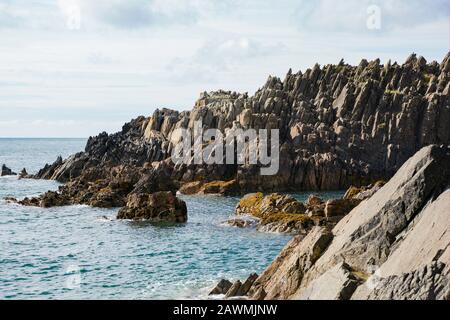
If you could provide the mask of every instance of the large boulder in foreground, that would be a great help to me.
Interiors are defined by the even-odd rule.
[[[429,146],[421,150],[403,165],[394,177],[371,197],[357,206],[334,227],[328,237],[326,230],[314,229],[302,240],[298,237],[294,238],[255,282],[249,292],[249,297],[255,299],[431,299],[450,299],[450,151],[447,147]]]
[[[150,194],[146,193],[141,193],[139,194],[135,193],[128,195],[126,206],[121,209],[116,217],[119,219],[144,220],[154,222],[183,223],[187,221],[187,210],[186,203],[182,200],[173,195],[173,193],[169,191],[170,192],[158,192]]]

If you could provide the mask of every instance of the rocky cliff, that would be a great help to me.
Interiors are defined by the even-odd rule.
[[[325,227],[314,227],[306,237],[297,236],[288,244],[274,261],[253,283],[246,293],[250,298],[257,299],[418,299],[450,299],[450,149],[445,147],[430,146],[424,148],[406,162],[391,180],[373,195],[362,202],[346,216],[331,230]]]
[[[390,178],[407,159],[424,146],[432,144],[450,145],[450,56],[450,52],[441,63],[427,61],[413,53],[403,65],[388,62],[382,66],[379,60],[371,61],[362,60],[358,66],[351,66],[342,62],[337,65],[316,66],[303,72],[292,73],[291,69],[283,80],[270,76],[265,85],[252,96],[222,91],[203,93],[191,111],[181,112],[165,109],[155,111],[151,117],[140,117],[124,125],[122,131],[111,135],[104,133],[89,139],[84,151],[65,160],[60,159],[42,169],[35,177],[66,182],[82,177],[84,182],[108,179],[112,168],[119,166],[144,170],[144,176],[129,179],[131,183],[157,190],[177,189],[185,183],[196,181],[209,182],[217,180],[236,181],[239,192],[261,191],[345,189],[351,185],[365,185],[381,178]],[[192,128],[196,120],[202,120],[204,128],[215,128],[229,132],[240,128],[269,129],[280,129],[280,169],[277,175],[268,177],[259,175],[258,165],[174,165],[170,160],[170,155],[175,143],[179,142],[181,137],[175,133],[177,128]],[[159,182],[173,181],[174,185],[160,188]]]

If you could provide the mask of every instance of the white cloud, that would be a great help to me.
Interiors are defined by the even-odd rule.
[[[305,70],[315,64],[336,63],[342,58],[351,63],[358,63],[361,58],[403,61],[413,50],[427,58],[441,60],[448,51],[449,28],[448,9],[442,7],[448,0],[419,1],[393,0],[347,0],[338,2],[329,0],[276,0],[271,1],[249,0],[60,0],[2,0],[0,4],[0,85],[0,135],[55,135],[57,130],[65,134],[64,126],[68,127],[74,136],[85,136],[85,128],[97,131],[108,128],[110,122],[122,123],[138,115],[150,115],[156,107],[167,107],[182,110],[190,109],[201,91],[221,89],[252,93],[265,82],[269,74],[283,77],[289,68]],[[369,3],[381,4],[382,10],[382,32],[368,32],[366,27],[367,7]],[[34,119],[42,119],[47,134],[42,132]],[[80,8],[79,27],[71,18]],[[290,19],[297,8],[294,20]],[[76,123],[63,122],[70,119]]]
[[[81,5],[79,0],[58,0],[58,4],[61,11],[66,21],[66,26],[70,29],[75,30],[79,30],[81,27]]]
[[[186,57],[177,57],[167,64],[168,77],[176,81],[183,82],[195,80],[207,83],[219,83],[218,79],[220,78],[221,73],[228,72],[235,72],[243,68],[243,64],[252,64],[262,62],[261,58],[266,58],[270,56],[275,56],[281,54],[287,50],[286,46],[275,40],[266,44],[246,37],[234,37],[226,39],[208,39],[192,56]]]
[[[104,53],[99,51],[95,51],[88,54],[87,61],[92,64],[99,64],[97,65],[106,64],[111,64],[117,62],[117,61],[108,55]]]
[[[335,0],[319,0],[315,1],[305,0],[299,0],[297,8],[293,18],[301,30],[311,32],[325,31],[336,32],[367,32],[367,20],[371,14],[367,9],[371,6],[378,6],[381,11],[381,30],[385,31],[406,28],[436,21],[444,19],[448,21],[448,15],[449,5],[448,0],[435,0],[431,1],[419,0],[348,0],[336,2]]]

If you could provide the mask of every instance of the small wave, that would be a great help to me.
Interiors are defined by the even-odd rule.
[[[252,229],[256,228],[260,220],[260,219],[257,218],[253,216],[247,215],[244,215],[240,216],[232,216],[228,218],[229,219],[220,223],[220,226],[227,227],[247,228],[251,228]]]
[[[0,176],[0,179],[5,180],[19,180],[19,177],[16,175],[10,175],[8,176]]]
[[[105,216],[107,215],[103,215],[101,216],[97,216],[95,220],[95,221],[100,222],[112,222],[117,220],[116,218]]]

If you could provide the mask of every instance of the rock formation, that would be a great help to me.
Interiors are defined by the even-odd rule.
[[[120,210],[117,217],[119,219],[143,220],[154,222],[162,222],[183,223],[187,221],[187,210],[186,203],[176,197],[170,192],[158,192],[151,194],[132,194],[128,196],[128,200],[125,207]]]
[[[180,193],[186,195],[208,195],[206,194],[215,195],[219,195],[230,196],[239,194],[240,192],[239,186],[236,180],[229,181],[215,181],[207,182],[197,181],[186,183],[181,186],[179,190]]]
[[[26,169],[24,168],[23,168],[19,175],[19,179],[21,179],[28,178],[29,176],[29,175]]]
[[[450,145],[450,72],[450,52],[440,64],[436,62],[427,63],[424,58],[411,55],[404,64],[391,63],[381,64],[379,60],[370,61],[362,60],[358,66],[351,66],[342,62],[337,65],[316,66],[303,72],[293,73],[290,69],[283,81],[276,77],[269,77],[265,85],[252,96],[224,91],[203,93],[191,111],[180,112],[167,109],[158,110],[150,117],[139,117],[124,125],[122,131],[111,135],[103,133],[88,140],[85,150],[65,160],[58,158],[56,162],[43,168],[35,177],[68,182],[81,177],[93,183],[97,179],[108,179],[111,168],[122,166],[147,170],[149,175],[163,176],[178,188],[185,184],[184,190],[192,192],[211,182],[235,181],[230,193],[235,193],[287,191],[342,190],[352,185],[357,186],[366,185],[383,178],[389,178],[402,166],[405,161],[424,146],[432,144]],[[240,129],[280,129],[280,170],[276,176],[259,176],[259,165],[173,164],[170,158],[174,145],[182,139],[177,129],[182,128],[192,129],[196,120],[201,120],[205,128],[219,128],[226,136]],[[217,185],[212,187],[212,191],[229,192]]]
[[[325,227],[316,227],[305,237],[297,236],[286,246],[275,260],[254,283],[248,294],[248,298],[259,299],[450,299],[450,149],[433,145],[422,149],[406,162],[390,181],[369,198],[365,200],[348,214],[331,230]]]
[[[266,192],[332,190],[343,190],[352,185],[356,188],[393,175],[407,159],[422,147],[433,144],[450,146],[450,52],[440,64],[436,62],[427,63],[424,58],[411,55],[403,65],[387,63],[381,66],[379,59],[369,62],[363,59],[358,66],[351,66],[342,62],[337,65],[316,66],[303,72],[293,73],[290,69],[283,81],[276,77],[269,77],[265,85],[252,96],[227,91],[203,92],[191,111],[180,112],[167,109],[157,110],[149,117],[141,116],[124,125],[120,132],[109,135],[105,132],[89,139],[84,150],[64,160],[60,157],[52,164],[47,165],[32,177],[42,179],[53,179],[66,183],[58,192],[49,192],[37,198],[20,200],[21,204],[47,206],[74,204],[87,204],[98,207],[125,207],[132,195],[148,195],[164,191],[192,193],[235,195],[261,191]],[[222,131],[225,137],[230,137],[240,130],[255,129],[278,129],[280,141],[280,166],[277,174],[270,176],[259,175],[262,164],[216,164],[174,163],[171,158],[172,151],[184,138],[178,129],[185,128],[193,130],[197,121],[202,121],[203,129],[216,128]],[[325,203],[325,214],[328,219],[341,215],[351,207],[340,209],[349,200]],[[217,154],[212,139],[200,142],[206,158],[225,158],[225,154]],[[191,153],[185,156],[192,160],[200,154]],[[146,212],[145,201],[142,210]]]
[[[210,293],[210,295],[223,295],[226,297],[224,298],[242,297],[247,295],[250,289],[258,277],[258,275],[254,273],[254,274],[250,275],[243,284],[239,279],[234,283],[224,279],[222,279],[214,289]]]
[[[15,173],[9,168],[4,164],[3,164],[1,169],[0,176],[5,176],[18,175]]]
[[[312,194],[305,205],[291,196],[275,193],[264,196],[261,192],[245,195],[238,203],[235,210],[236,216],[228,220],[227,224],[237,227],[256,227],[258,231],[265,232],[290,233],[305,235],[315,226],[333,226],[362,201],[355,198],[334,199],[325,202]],[[350,193],[354,188],[353,186],[346,194]],[[372,190],[368,187],[363,189]]]
[[[87,170],[78,178],[71,180],[56,191],[49,191],[37,197],[20,200],[8,198],[8,201],[27,206],[36,206],[45,208],[78,204],[86,204],[94,207],[107,208],[123,207],[118,214],[118,219],[148,220],[154,222],[187,222],[187,211],[185,202],[179,199],[174,195],[176,190],[171,181],[164,176],[163,171],[158,171],[158,176],[153,170],[146,168],[137,169],[133,167],[119,166],[111,169],[107,174],[101,175],[95,170]]]

